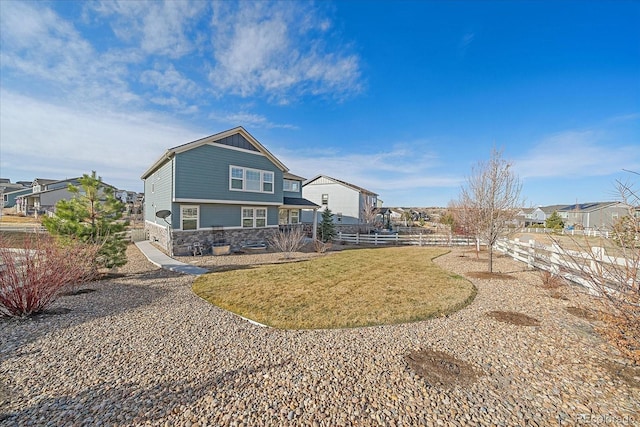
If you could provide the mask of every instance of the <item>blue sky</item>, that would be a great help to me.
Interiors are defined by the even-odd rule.
[[[614,181],[638,178],[622,170],[640,171],[640,2],[624,1],[537,2],[533,1],[286,2],[124,2],[0,2],[0,176],[14,180],[73,177],[96,170],[108,184],[141,192],[140,175],[168,148],[241,125],[287,165],[292,173],[309,178],[322,173],[376,191],[387,206],[444,206],[457,196],[473,165],[488,158],[493,147],[501,149],[522,180],[526,206],[614,200]]]

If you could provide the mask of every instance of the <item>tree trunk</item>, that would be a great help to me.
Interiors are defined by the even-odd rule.
[[[488,269],[489,273],[492,273],[493,271],[492,265],[493,261],[493,246],[488,244]]]

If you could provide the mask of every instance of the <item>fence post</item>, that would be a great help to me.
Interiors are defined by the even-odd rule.
[[[605,251],[604,247],[594,247],[590,249],[592,253],[590,264],[591,274],[597,275],[596,277],[602,277],[602,264],[604,259]]]
[[[356,244],[358,244],[359,246],[360,242],[360,234],[358,233],[356,233]]]
[[[377,231],[374,235],[374,245],[378,246],[377,245],[378,239],[378,234]]]
[[[528,269],[533,269],[535,260],[535,240],[530,238],[529,242],[528,257],[528,261],[527,263]]]
[[[551,254],[549,258],[551,263],[550,268],[550,272],[554,275],[559,275],[560,269],[560,257],[561,249],[558,244],[554,243],[551,247]]]
[[[419,237],[419,246],[422,247],[422,232],[421,230]]]

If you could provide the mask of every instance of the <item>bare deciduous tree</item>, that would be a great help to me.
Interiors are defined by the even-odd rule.
[[[366,232],[370,232],[371,226],[374,223],[379,212],[379,210],[373,203],[369,198],[366,198],[363,205],[362,212],[362,217],[367,229]]]
[[[459,205],[465,213],[467,224],[474,224],[478,237],[487,244],[489,254],[488,261],[488,271],[493,272],[493,246],[497,239],[507,231],[509,223],[514,219],[517,213],[517,208],[521,205],[520,194],[522,188],[519,178],[512,169],[512,164],[502,158],[502,153],[494,148],[488,162],[479,162],[472,170],[471,176],[467,178],[467,184],[461,190]]]
[[[579,249],[575,251],[562,249],[562,243],[558,237],[550,236],[556,245],[578,270],[591,292],[596,294],[600,306],[594,307],[596,312],[600,311],[607,325],[605,332],[623,352],[640,365],[640,194],[634,189],[632,183],[617,181],[616,190],[621,200],[627,207],[628,211],[616,224],[611,224],[615,230],[609,243],[603,239],[598,245],[586,237],[582,240],[572,238],[573,246]],[[609,251],[612,255],[605,254]],[[609,246],[605,251],[605,246]]]
[[[478,224],[476,220],[476,211],[470,206],[465,205],[459,201],[449,201],[448,212],[450,216],[449,220],[451,223],[452,233],[461,234],[465,236],[472,236],[476,238],[476,256],[479,257],[480,246],[479,245],[479,233]]]

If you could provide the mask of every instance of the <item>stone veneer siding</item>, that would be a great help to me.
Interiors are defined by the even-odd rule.
[[[272,228],[261,228],[221,230],[201,230],[187,231],[175,230],[173,234],[173,251],[174,255],[189,255],[188,247],[195,242],[198,242],[207,246],[224,243],[229,244],[231,252],[241,250],[242,242],[263,242],[268,244],[269,238],[278,231],[278,227]]]
[[[167,226],[156,224],[149,222],[145,222],[145,231],[147,235],[147,239],[152,242],[154,242],[168,253],[169,251]]]

